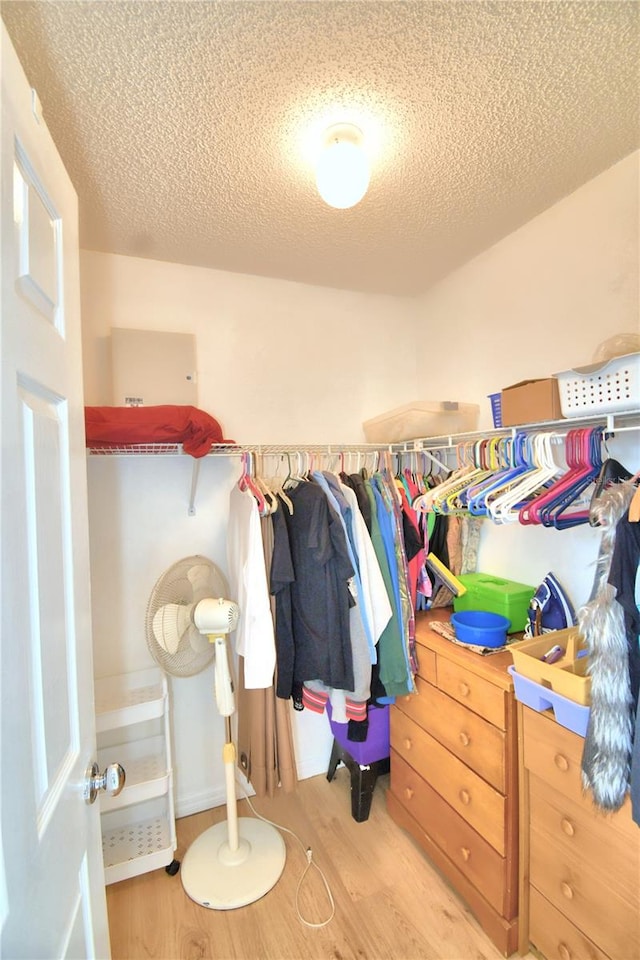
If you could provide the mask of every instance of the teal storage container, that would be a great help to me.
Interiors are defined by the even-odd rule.
[[[478,610],[500,614],[508,618],[511,624],[507,631],[509,634],[524,631],[526,625],[529,603],[535,592],[536,587],[482,573],[458,574],[458,579],[467,587],[466,592],[460,596],[454,597],[453,603],[454,611]]]

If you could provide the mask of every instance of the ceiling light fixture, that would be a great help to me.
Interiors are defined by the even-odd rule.
[[[322,150],[316,164],[316,182],[319,194],[328,205],[338,209],[350,208],[362,200],[368,188],[370,174],[368,160],[363,147],[363,136],[361,130],[353,124],[342,123],[333,125],[327,129]]]

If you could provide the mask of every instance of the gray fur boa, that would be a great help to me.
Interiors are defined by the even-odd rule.
[[[596,500],[591,509],[591,517],[598,521],[603,531],[592,592],[589,602],[578,611],[578,626],[587,643],[591,681],[591,707],[582,760],[582,782],[585,789],[591,789],[594,802],[605,810],[616,811],[621,807],[629,788],[630,764],[633,734],[631,706],[632,700],[629,670],[628,651],[623,609],[617,601],[615,588],[607,583],[614,550],[617,523],[625,513],[636,489],[633,483],[626,481],[611,486]]]

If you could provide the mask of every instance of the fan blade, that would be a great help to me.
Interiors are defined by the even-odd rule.
[[[210,582],[211,570],[209,566],[205,564],[195,564],[187,571],[187,576],[191,584],[193,592],[193,598],[196,602],[206,597],[210,597],[212,593]]]
[[[154,636],[157,642],[165,651],[171,655],[175,653],[184,634],[191,624],[191,615],[194,604],[187,605],[172,603],[161,606],[154,615],[152,624]]]
[[[190,646],[194,652],[201,654],[206,652],[211,649],[211,645],[207,636],[202,634],[193,624],[189,629],[188,634]]]

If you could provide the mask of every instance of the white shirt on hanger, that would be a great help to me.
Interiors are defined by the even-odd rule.
[[[274,631],[265,564],[258,506],[252,494],[234,485],[230,495],[230,509],[227,542],[227,552],[230,586],[232,597],[238,603],[240,611],[238,626],[235,632],[235,652],[244,657],[244,682],[247,689],[267,688],[273,684],[276,656]]]

